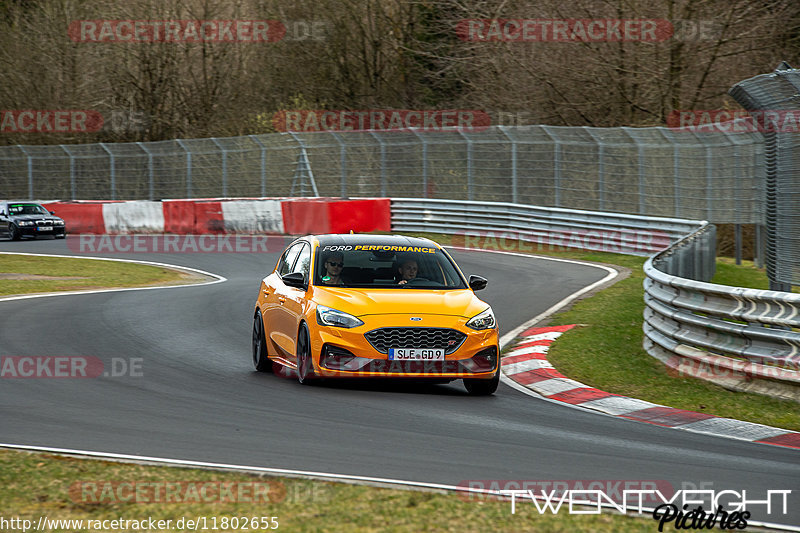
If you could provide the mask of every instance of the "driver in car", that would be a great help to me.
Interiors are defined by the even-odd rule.
[[[418,273],[418,265],[416,261],[412,259],[407,259],[401,263],[398,269],[400,276],[400,280],[398,283],[399,285],[403,285],[416,278]]]
[[[333,252],[327,256],[324,262],[325,273],[321,279],[322,283],[326,285],[343,285],[344,283],[341,276],[344,264],[343,255],[339,252]]]

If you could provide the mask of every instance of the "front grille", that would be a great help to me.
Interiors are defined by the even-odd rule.
[[[396,328],[381,328],[367,332],[365,336],[369,343],[380,353],[387,354],[390,348],[408,348],[443,349],[447,355],[456,351],[466,339],[466,334],[456,330],[445,328],[420,328],[398,327]]]
[[[38,220],[34,223],[38,226],[52,226],[54,225],[54,221],[50,220]]]

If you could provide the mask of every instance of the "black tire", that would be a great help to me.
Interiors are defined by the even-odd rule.
[[[257,310],[254,319],[252,338],[252,351],[253,363],[256,370],[260,372],[272,372],[272,362],[267,358],[266,339],[261,312]]]
[[[13,224],[10,223],[8,227],[9,237],[12,241],[17,241],[21,239],[21,235],[18,228]]]
[[[297,363],[297,374],[299,383],[304,384],[308,384],[314,377],[313,363],[311,353],[310,341],[307,326],[303,323],[299,328],[296,347],[297,349],[296,357]]]
[[[500,371],[499,367],[493,378],[489,379],[463,379],[464,385],[468,393],[473,396],[484,396],[493,394],[497,390],[500,379]]]

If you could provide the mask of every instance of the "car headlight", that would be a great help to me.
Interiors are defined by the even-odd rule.
[[[19,221],[19,225],[20,227],[25,226],[33,226],[35,222],[31,221]]]
[[[57,226],[64,226],[65,224],[66,223],[62,220],[58,220],[53,223]]]
[[[496,323],[491,306],[466,322],[466,326],[476,330],[481,330],[495,328]]]
[[[352,328],[365,324],[361,320],[350,314],[324,306],[318,305],[316,308],[317,321],[319,325],[347,328]]]

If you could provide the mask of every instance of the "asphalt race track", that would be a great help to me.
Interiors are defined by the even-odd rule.
[[[229,281],[207,286],[54,297],[0,302],[0,356],[70,355],[97,356],[105,361],[141,359],[142,375],[91,379],[0,379],[0,442],[375,477],[456,485],[466,480],[665,480],[677,489],[746,490],[751,499],[764,499],[768,490],[793,489],[786,516],[775,509],[769,517],[762,506],[754,506],[752,519],[800,527],[800,453],[794,450],[690,433],[596,414],[533,398],[502,384],[494,397],[468,397],[461,383],[425,386],[378,383],[326,383],[303,387],[294,380],[253,372],[250,349],[251,316],[260,280],[272,270],[279,254],[105,254],[110,257],[150,260],[198,268],[224,276]],[[601,269],[540,259],[472,252],[452,252],[465,274],[482,274],[491,281],[481,297],[492,304],[503,333],[513,329],[575,291],[607,275]],[[0,251],[72,254],[63,241],[0,242]]]

